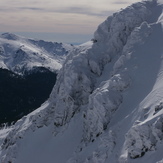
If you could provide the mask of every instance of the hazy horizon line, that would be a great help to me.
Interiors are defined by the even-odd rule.
[[[60,42],[70,44],[81,44],[91,40],[93,38],[93,34],[80,34],[66,33],[62,33],[46,32],[17,32],[3,31],[5,32],[0,32],[0,34],[6,33],[10,33],[21,36],[26,38],[40,40],[48,41],[53,42]]]

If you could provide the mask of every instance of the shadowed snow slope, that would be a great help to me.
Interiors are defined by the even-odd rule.
[[[112,15],[98,27],[94,35],[93,44],[87,43],[80,46],[72,51],[68,56],[59,74],[55,85],[48,101],[35,111],[18,121],[12,128],[6,129],[0,131],[1,144],[0,153],[1,163],[53,163],[142,163],[146,162],[151,163],[161,163],[163,159],[162,153],[163,147],[163,80],[163,15],[162,17],[163,1],[151,0],[136,3]]]

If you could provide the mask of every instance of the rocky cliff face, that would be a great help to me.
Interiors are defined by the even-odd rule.
[[[108,162],[115,163],[132,163],[137,162],[141,163],[145,162],[154,163],[162,160],[162,145],[159,145],[162,141],[163,134],[162,129],[162,101],[163,97],[162,86],[162,82],[163,78],[162,74],[163,34],[162,30],[163,26],[162,12],[163,6],[162,2],[153,0],[136,3],[112,15],[104,22],[100,25],[94,35],[94,43],[86,46],[81,46],[71,52],[67,58],[58,76],[57,81],[50,96],[49,100],[38,109],[17,122],[14,126],[6,131],[0,131],[5,133],[1,140],[2,144],[1,149],[1,162],[5,163],[10,162],[18,163],[35,162],[54,162],[61,163],[65,162],[72,163],[93,163],[91,162],[104,163]],[[25,141],[29,144],[24,149]],[[38,148],[41,142],[43,148]]]

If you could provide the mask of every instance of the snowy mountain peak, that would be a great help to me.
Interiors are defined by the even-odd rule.
[[[70,45],[54,42],[48,42],[40,40],[29,39],[10,33],[5,33],[0,36],[0,67],[3,68],[13,71],[13,72],[23,74],[25,70],[26,71],[30,71],[31,70],[35,67],[44,67],[48,69],[53,72],[57,71],[61,68],[64,61],[67,55],[74,47]]]
[[[3,163],[11,162],[18,163],[33,163],[37,162],[42,163],[46,162],[69,163],[109,163],[133,163],[137,162],[142,163],[146,162],[151,163],[162,162],[162,143],[163,135],[162,124],[163,106],[162,108],[163,90],[162,86],[163,76],[163,64],[162,60],[163,50],[163,19],[162,15],[163,7],[163,1],[151,0],[153,1],[144,1],[136,3],[108,17],[106,21],[99,25],[94,35],[93,44],[80,46],[72,51],[68,56],[58,76],[58,78],[48,101],[35,111],[20,120],[13,126],[7,130],[2,130],[1,159]]]
[[[17,35],[16,35],[12,33],[6,32],[8,33],[4,33],[1,35],[1,39],[2,38],[10,40],[20,40],[18,39],[22,37]]]

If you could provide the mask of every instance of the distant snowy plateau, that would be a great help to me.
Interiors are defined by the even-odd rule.
[[[49,99],[39,108],[28,115],[17,121],[15,125],[0,130],[0,162],[3,163],[163,163],[163,0],[149,0],[136,3],[108,17],[103,23],[99,25],[94,35],[93,44],[89,42],[72,50],[66,59],[57,77],[57,81],[52,91]],[[6,64],[2,63],[4,67],[10,65],[11,61],[7,60]]]

